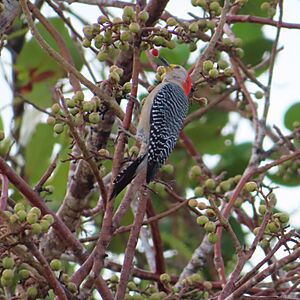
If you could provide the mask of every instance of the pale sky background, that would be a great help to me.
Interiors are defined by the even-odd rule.
[[[300,100],[299,93],[300,82],[299,78],[300,62],[299,56],[300,54],[300,31],[293,29],[286,29],[282,28],[279,46],[284,46],[284,50],[280,52],[277,59],[274,73],[271,97],[271,103],[268,121],[269,126],[275,124],[285,133],[288,133],[283,124],[283,115],[290,105]],[[299,219],[300,187],[292,188],[281,187],[275,191],[278,198],[278,203],[277,207],[289,213],[291,217],[291,224],[295,226],[300,226]],[[5,129],[7,133],[10,125],[11,113],[11,109],[8,105],[11,101],[11,95],[10,90],[3,76],[3,69],[0,63],[0,89],[1,93],[0,104],[0,112],[5,121]],[[300,23],[299,13],[300,11],[300,0],[286,0],[284,3],[284,21],[295,23]],[[186,12],[194,10],[189,1],[183,0],[171,0],[167,7],[168,11],[183,18],[189,18]],[[78,7],[84,18],[89,20],[91,23],[95,22],[99,15],[99,11],[93,7],[73,4],[71,7]],[[245,120],[239,123],[239,129],[237,137],[237,142],[248,141],[252,139],[248,124]],[[1,61],[8,75],[10,59],[8,53],[2,49],[1,57]],[[274,37],[276,29],[269,26],[265,26],[264,31],[267,36]],[[206,158],[207,164],[213,164],[216,158]],[[260,79],[266,83],[267,78],[264,74]],[[47,13],[51,12],[50,8]]]

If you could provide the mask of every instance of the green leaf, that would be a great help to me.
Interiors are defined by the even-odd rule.
[[[36,104],[42,107],[49,107],[51,104],[51,88],[56,83],[59,78],[65,77],[66,73],[62,66],[56,63],[56,61],[49,56],[45,51],[41,49],[36,40],[32,38],[31,40],[25,43],[17,59],[15,67],[18,75],[18,79],[19,91],[23,93],[26,97]],[[64,41],[72,56],[77,69],[81,69],[83,64],[71,38],[62,20],[57,18],[49,18],[48,20],[57,30]],[[57,51],[59,51],[55,41],[40,23],[38,23],[37,27],[45,40]]]
[[[159,55],[166,59],[170,64],[175,64],[184,66],[187,62],[190,55],[189,45],[185,44],[179,44],[177,43],[175,48],[171,49],[163,48],[159,50]],[[141,63],[143,64],[147,64],[148,62],[145,52],[142,52],[141,57]],[[155,59],[159,65],[163,64],[158,60],[160,59]]]
[[[258,24],[242,23],[233,25],[233,31],[235,35],[243,40],[243,47],[245,54],[242,60],[247,65],[249,64],[253,66],[261,62],[262,59],[265,52],[270,52],[272,48],[272,40],[266,38],[263,34],[262,25]]]
[[[175,64],[184,66],[187,62],[190,55],[190,53],[189,46],[186,44],[178,44],[178,42],[175,48],[171,50],[171,49],[162,48],[160,51],[160,55],[164,58],[171,64]]]
[[[26,177],[30,184],[36,184],[47,169],[49,165],[52,152],[55,141],[52,128],[45,124],[38,124],[35,131],[32,136],[25,149],[25,162],[26,160],[25,171]]]
[[[267,1],[265,0],[251,0],[246,3],[239,12],[239,14],[244,15],[252,15],[256,16],[267,17],[267,13],[260,9],[262,3]]]
[[[300,102],[298,102],[289,107],[289,108],[286,112],[284,116],[284,123],[285,127],[293,131],[293,123],[297,121],[298,122],[300,122]]]
[[[189,124],[185,128],[185,132],[193,142],[198,151],[202,153],[213,154],[219,154],[223,152],[226,148],[226,141],[232,141],[233,137],[232,135],[222,135],[222,130],[228,121],[228,113],[223,111],[213,110],[208,112],[202,117],[200,119]]]
[[[243,143],[241,144],[228,146],[222,154],[221,160],[215,169],[216,174],[220,173],[221,172],[226,171],[226,175],[227,177],[231,177],[238,174],[242,174],[247,165],[248,164],[251,153],[251,143]]]

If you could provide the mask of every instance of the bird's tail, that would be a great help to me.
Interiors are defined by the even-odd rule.
[[[113,183],[113,190],[111,195],[110,198],[111,199],[115,197],[135,178],[137,174],[137,170],[139,166],[144,160],[146,156],[146,154],[139,157],[131,163],[128,167],[121,171],[117,177],[115,179]]]

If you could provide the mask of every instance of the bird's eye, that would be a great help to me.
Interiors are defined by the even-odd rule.
[[[178,65],[177,65],[173,68],[178,69],[181,67]]]

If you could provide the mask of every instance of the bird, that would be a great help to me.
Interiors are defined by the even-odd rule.
[[[165,66],[165,72],[162,82],[155,87],[148,95],[142,108],[137,129],[136,138],[137,142],[141,145],[139,153],[136,159],[117,175],[113,182],[113,188],[110,199],[115,197],[136,177],[140,170],[146,166],[146,183],[153,181],[161,166],[165,163],[175,146],[184,123],[189,107],[189,101],[188,96],[191,90],[192,84],[191,78],[187,70],[182,66],[168,63],[164,58],[159,57]]]

